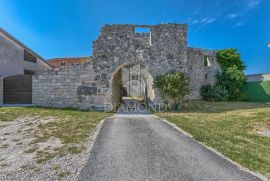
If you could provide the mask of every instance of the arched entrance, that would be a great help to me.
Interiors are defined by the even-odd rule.
[[[118,66],[118,67],[113,73],[111,79],[111,90],[112,92],[111,97],[111,101],[114,107],[118,107],[123,101],[125,99],[133,99],[138,101],[148,103],[146,102],[153,101],[154,97],[153,81],[153,77],[145,66],[139,63],[135,64],[131,63],[133,64],[122,65]]]

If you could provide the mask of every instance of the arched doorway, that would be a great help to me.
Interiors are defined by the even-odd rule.
[[[111,97],[111,101],[114,107],[117,107],[122,104],[124,99],[131,99],[147,103],[145,102],[153,101],[154,98],[153,79],[152,75],[144,65],[137,63],[138,64],[134,64],[120,65],[113,73],[111,79],[111,90],[112,92]]]

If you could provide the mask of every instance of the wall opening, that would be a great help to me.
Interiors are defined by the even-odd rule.
[[[32,54],[26,50],[24,50],[24,60],[27,61],[34,63],[37,63],[37,57],[36,57]]]
[[[146,103],[150,100],[153,100],[154,94],[153,83],[153,79],[151,75],[146,67],[140,64],[130,64],[126,65],[123,65],[118,67],[112,76],[111,86],[112,90],[112,95],[111,100],[115,108],[121,104],[126,100],[131,99]]]
[[[150,47],[152,44],[152,39],[151,30],[150,28],[140,27],[135,27],[135,36],[140,37],[147,37]]]
[[[135,33],[150,33],[150,28],[136,27],[135,28]]]
[[[32,70],[30,70],[24,69],[24,75],[35,75],[35,72]]]
[[[204,66],[206,67],[210,67],[211,65],[210,60],[209,62],[209,57],[208,56],[204,56]]]

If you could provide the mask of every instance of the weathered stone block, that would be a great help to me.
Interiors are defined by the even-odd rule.
[[[91,87],[85,86],[80,86],[79,88],[78,86],[77,95],[96,95],[97,93],[97,87],[95,87],[89,86]]]

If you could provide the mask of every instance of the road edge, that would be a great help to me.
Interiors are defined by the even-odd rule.
[[[208,146],[205,144],[201,142],[200,142],[194,138],[191,134],[185,131],[179,127],[175,124],[168,121],[167,120],[156,115],[152,115],[156,118],[164,122],[172,127],[181,133],[185,135],[195,141],[202,146],[210,151],[214,152],[216,154],[222,158],[228,161],[236,166],[242,171],[246,172],[254,176],[255,176],[264,181],[269,181],[269,179],[260,173],[252,171],[245,167],[241,165],[236,162],[225,156],[220,152],[213,148]]]
[[[100,122],[95,129],[96,130],[89,135],[90,136],[91,136],[90,140],[91,139],[89,148],[89,152],[88,157],[92,154],[91,153],[91,152],[96,141],[96,139],[100,133],[100,129],[101,129],[103,125],[106,120],[111,118],[113,116],[108,116],[110,117],[107,117],[101,120]],[[77,179],[78,181],[78,178],[81,172],[88,160],[88,158],[85,161],[80,167],[77,172],[76,176],[74,177],[76,181]]]

